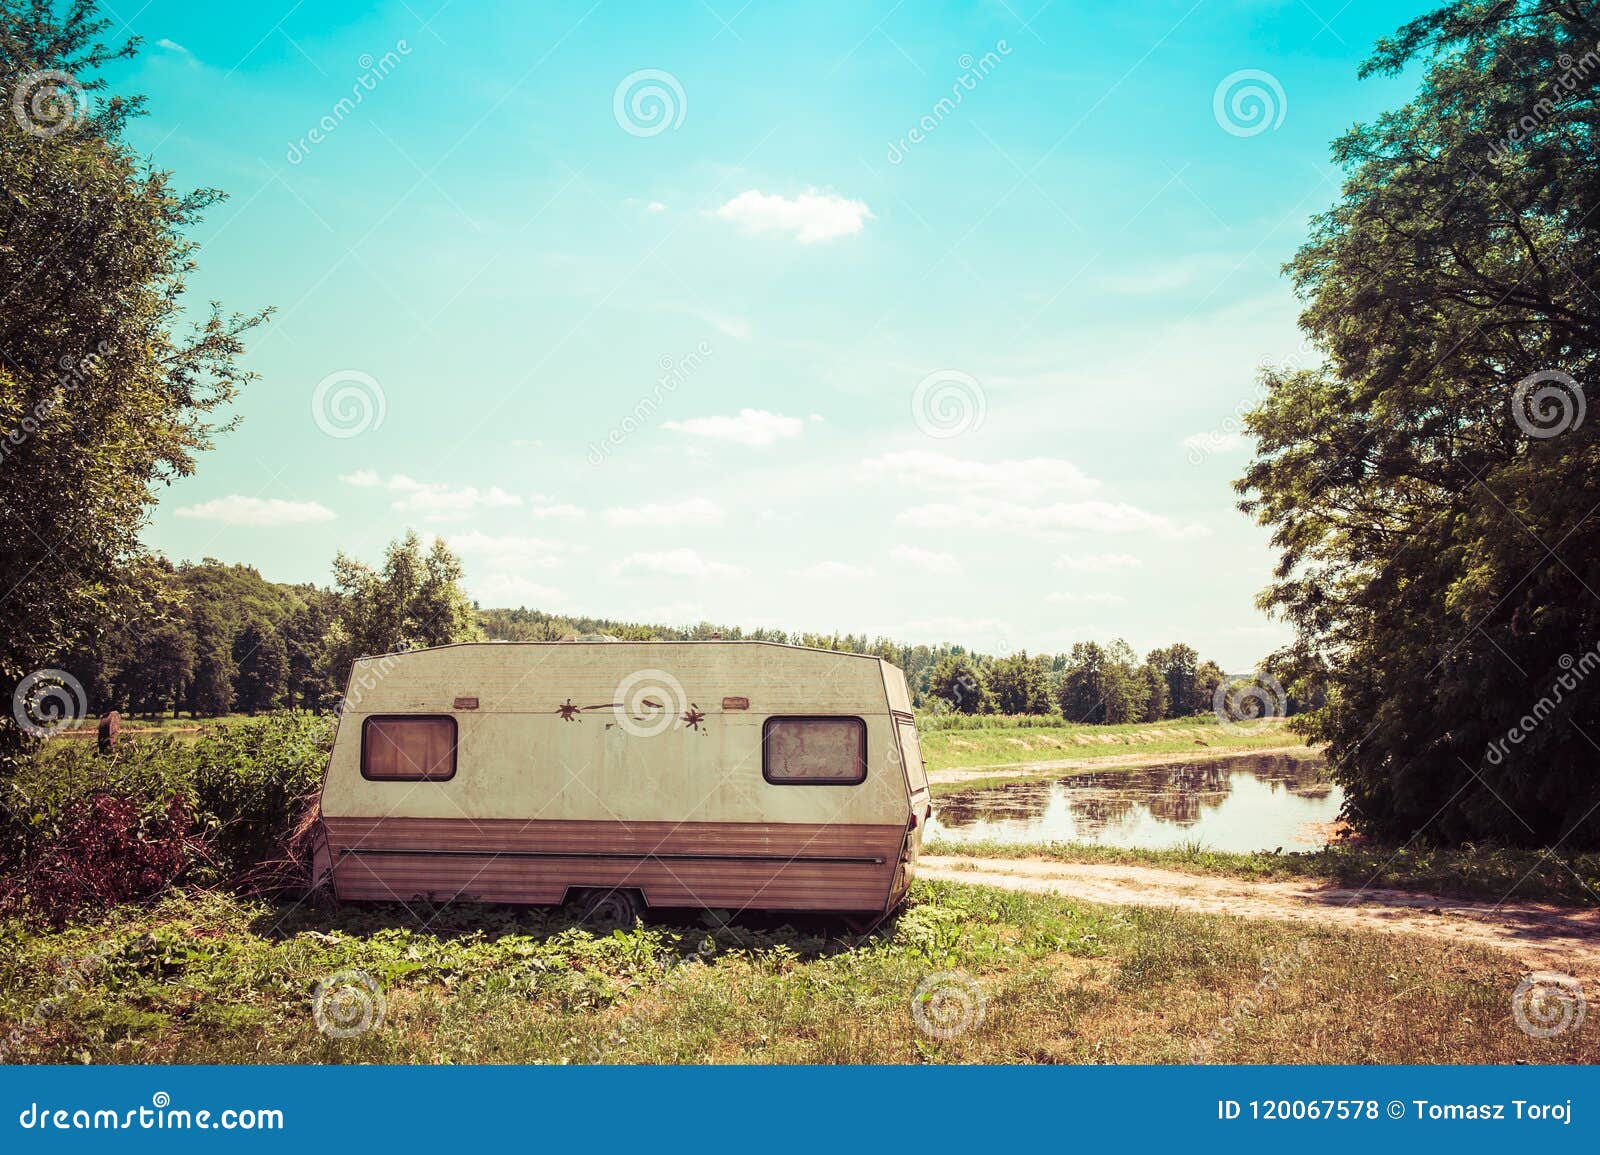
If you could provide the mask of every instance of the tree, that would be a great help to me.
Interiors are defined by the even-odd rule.
[[[1166,684],[1167,717],[1184,717],[1211,709],[1209,699],[1203,700],[1197,681],[1199,654],[1191,647],[1180,642],[1163,648],[1152,650],[1147,656],[1147,662],[1159,672]]]
[[[990,662],[984,670],[984,680],[997,711],[1004,714],[1046,714],[1052,711],[1049,674],[1047,668],[1039,658],[1030,659],[1024,650],[1018,654],[997,658]]]
[[[266,315],[227,317],[216,306],[180,335],[185,278],[194,266],[194,245],[184,233],[221,194],[178,191],[123,138],[128,119],[140,111],[140,98],[103,97],[102,67],[135,54],[137,41],[110,46],[102,38],[110,26],[87,2],[73,3],[58,15],[48,3],[0,0],[0,90],[7,98],[0,133],[0,417],[0,570],[17,584],[0,603],[0,696],[9,701],[18,680],[83,643],[115,607],[119,576],[142,551],[137,537],[157,485],[188,473],[218,427],[209,416],[252,376],[239,367],[243,335]],[[9,710],[0,714],[0,762],[12,756],[26,743]],[[51,71],[75,77],[83,91],[40,74]]]
[[[1153,723],[1161,721],[1170,716],[1168,684],[1161,671],[1148,661],[1138,667],[1138,675],[1141,682],[1144,701],[1144,708],[1141,721]]]
[[[222,716],[232,708],[237,667],[233,657],[233,639],[225,618],[214,606],[202,605],[193,612],[190,626],[194,640],[194,673],[187,690],[187,706],[192,716]]]
[[[1097,642],[1074,643],[1059,685],[1060,711],[1071,722],[1096,724],[1105,722],[1106,672],[1106,653]]]
[[[1118,639],[1106,647],[1102,692],[1105,712],[1104,721],[1110,724],[1125,724],[1143,721],[1148,703],[1148,689],[1140,673],[1140,665],[1134,652],[1124,640]]]
[[[1364,74],[1425,67],[1415,99],[1335,141],[1334,158],[1347,172],[1342,198],[1318,219],[1289,269],[1306,304],[1301,323],[1324,363],[1265,372],[1266,399],[1247,419],[1258,454],[1239,483],[1243,508],[1271,528],[1281,560],[1261,603],[1293,624],[1297,641],[1271,661],[1281,680],[1314,679],[1327,698],[1296,721],[1309,737],[1326,741],[1353,821],[1367,832],[1394,839],[1487,840],[1588,850],[1600,846],[1600,779],[1593,771],[1600,730],[1600,693],[1573,671],[1600,661],[1592,642],[1600,633],[1600,539],[1589,520],[1600,501],[1600,422],[1583,420],[1600,357],[1600,217],[1600,171],[1593,159],[1600,119],[1600,25],[1593,2],[1451,2],[1380,42]]]
[[[182,621],[167,619],[154,621],[140,631],[137,643],[129,648],[130,660],[119,676],[118,683],[128,705],[139,713],[157,714],[176,709],[193,677],[195,658],[194,640]]]
[[[992,712],[993,702],[979,668],[970,658],[961,654],[952,654],[941,660],[933,669],[929,685],[931,695],[951,711],[970,715]]]
[[[332,619],[331,598],[321,591],[312,591],[305,602],[295,608],[284,620],[282,632],[287,652],[289,705],[319,713],[336,698],[339,689],[330,674],[325,639]]]
[[[356,657],[472,640],[482,637],[472,605],[460,586],[462,566],[443,541],[437,539],[425,555],[417,533],[410,531],[387,548],[383,570],[378,572],[341,552],[334,561],[335,583],[342,596],[337,615],[329,631],[330,672],[341,687]]]
[[[288,690],[289,666],[288,650],[283,637],[271,626],[258,618],[253,618],[236,634],[232,652],[237,671],[234,687],[234,707],[252,714],[281,707]]]

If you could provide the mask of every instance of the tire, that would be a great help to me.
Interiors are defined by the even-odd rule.
[[[607,933],[617,929],[631,929],[647,908],[640,891],[633,889],[591,889],[577,892],[569,904],[577,913],[577,921],[588,929]]]

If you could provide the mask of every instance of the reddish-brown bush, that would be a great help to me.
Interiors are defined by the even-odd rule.
[[[59,925],[85,909],[107,907],[152,896],[172,883],[196,849],[189,834],[194,816],[186,798],[174,797],[162,808],[99,792],[73,804],[57,832],[0,884],[0,908],[13,908]]]

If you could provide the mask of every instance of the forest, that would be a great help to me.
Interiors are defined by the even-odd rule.
[[[746,639],[875,654],[903,668],[919,708],[968,715],[1060,715],[1067,721],[1104,725],[1156,721],[1210,711],[1224,671],[1186,644],[1175,643],[1139,657],[1125,641],[1076,643],[1067,653],[987,655],[951,643],[911,644],[880,637],[742,628],[705,622],[676,626],[552,614],[533,609],[479,607],[461,589],[461,565],[442,539],[427,548],[410,532],[392,544],[376,571],[342,554],[335,560],[333,585],[271,583],[253,567],[207,559],[194,563],[150,557],[121,592],[117,613],[52,664],[79,681],[90,716],[113,710],[150,719],[169,714],[197,718],[290,709],[320,713],[337,707],[352,657],[454,642],[482,640],[548,642],[597,634],[628,640]]]

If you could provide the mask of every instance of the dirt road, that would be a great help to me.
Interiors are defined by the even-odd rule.
[[[1314,925],[1421,935],[1501,949],[1530,970],[1562,971],[1589,982],[1600,982],[1600,910],[1566,908],[1519,902],[1496,905],[1388,889],[1360,889],[1306,880],[1256,881],[1190,874],[1151,867],[1098,864],[1072,864],[1040,860],[923,856],[918,865],[918,877],[1040,893],[1052,893],[1102,904],[1170,907],[1202,913],[1307,922]]]

